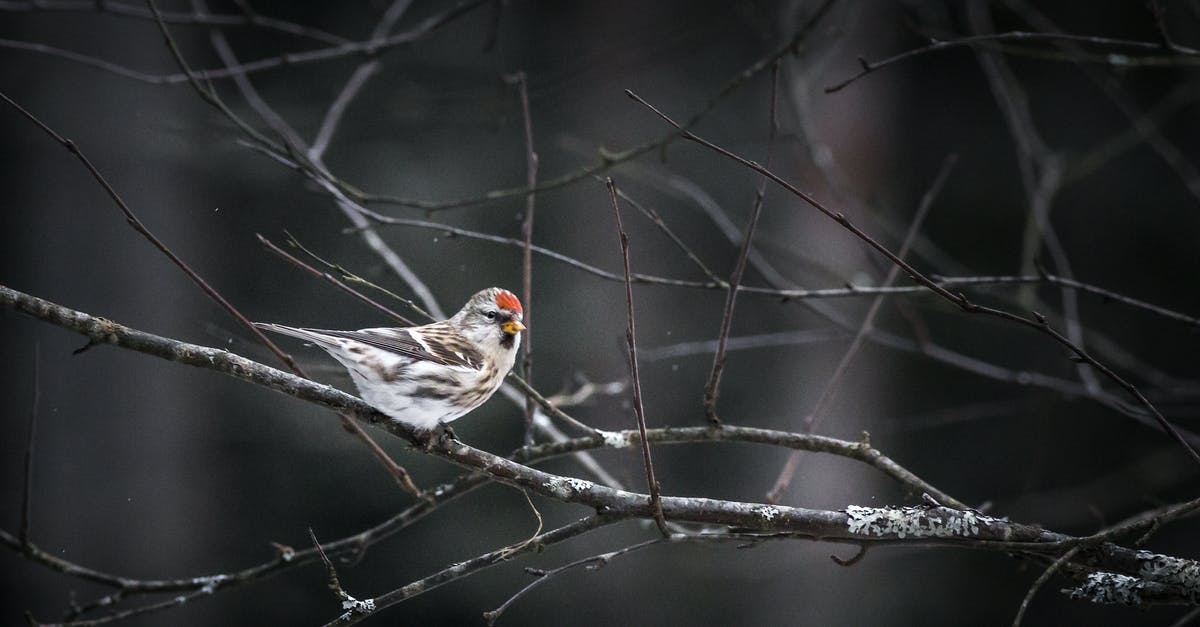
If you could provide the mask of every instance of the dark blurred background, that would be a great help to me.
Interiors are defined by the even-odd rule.
[[[1161,42],[1151,7],[1137,3],[834,3],[780,68],[774,170],[895,249],[946,158],[959,156],[920,231],[911,259],[923,272],[951,276],[1031,274],[1035,265],[1187,314],[1200,314],[1195,277],[1200,269],[1200,80],[1196,56],[1165,50],[1006,41],[947,49],[886,66],[833,94],[823,91],[871,62],[938,40],[1019,29]],[[330,412],[215,374],[102,345],[72,357],[84,338],[4,309],[0,314],[4,438],[0,439],[0,527],[16,532],[25,438],[37,373],[38,412],[31,537],[45,551],[89,567],[134,578],[180,578],[228,572],[272,559],[272,542],[299,547],[356,533],[413,503]],[[819,9],[816,2],[486,2],[418,41],[380,53],[378,70],[350,105],[324,160],[334,174],[367,192],[446,202],[523,185],[526,176],[522,110],[504,75],[525,71],[541,180],[552,180],[666,133],[669,128],[622,92],[629,88],[681,121],[703,108],[734,77],[788,41]],[[966,315],[926,293],[888,298],[872,335],[838,383],[816,431],[850,440],[869,430],[872,444],[936,486],[993,514],[1085,535],[1148,508],[1196,496],[1196,469],[1176,443],[1113,405],[1129,400],[1111,381],[1082,370],[1049,338],[1012,324]],[[409,298],[415,293],[367,246],[327,194],[284,165],[241,144],[239,131],[186,84],[154,85],[13,43],[40,43],[157,76],[178,71],[153,21],[101,12],[0,2],[0,89],[80,146],[151,230],[253,320],[343,329],[391,324],[377,313],[282,262],[255,242],[256,232],[282,243],[286,230],[315,252]],[[1041,567],[993,553],[927,548],[876,549],[850,569],[829,561],[853,548],[794,541],[749,548],[684,545],[647,549],[592,572],[572,571],[516,602],[502,624],[1007,624]],[[10,108],[0,106],[0,283],[143,330],[275,363],[232,319],[134,231],[75,159]],[[766,345],[730,352],[719,412],[729,423],[799,431],[871,304],[868,296],[806,301],[749,294],[740,297],[732,335]],[[1078,320],[1085,347],[1144,391],[1180,428],[1199,431],[1195,327],[1087,294],[1041,285],[962,288],[972,299],[1022,313],[1037,309],[1059,330]],[[535,386],[547,395],[625,379],[624,285],[536,256],[531,309]],[[622,190],[656,211],[715,273],[730,273],[759,177],[693,145],[677,142],[608,170]],[[537,523],[519,491],[492,485],[442,509],[338,569],[345,588],[362,599],[532,534]],[[663,286],[634,287],[648,425],[703,425],[702,389],[717,335],[724,292]],[[819,288],[882,283],[888,264],[838,226],[775,186],[768,191],[747,285]],[[529,581],[524,566],[548,568],[654,536],[654,528],[626,522],[426,593],[374,619],[381,624],[474,624]],[[411,228],[380,227],[379,232],[449,312],[482,286],[521,287],[521,249]],[[127,624],[322,624],[340,611],[317,564]],[[788,452],[744,444],[656,447],[656,468],[665,493],[762,501]],[[604,185],[586,178],[536,196],[535,243],[618,273],[621,255]],[[261,97],[309,143],[361,54],[249,74]],[[912,503],[917,498],[859,463],[810,453],[780,502],[813,508]],[[0,552],[0,623],[17,624],[26,609],[45,622],[110,591]],[[700,120],[696,132],[752,160],[767,161],[772,74],[767,70],[737,86]],[[1028,624],[1171,624],[1187,610],[1102,607],[1066,599],[1056,578],[1032,602]],[[363,41],[389,5],[374,0],[348,3],[254,2],[257,13]],[[519,239],[525,200],[513,197],[438,212],[376,204],[371,209]],[[656,226],[625,204],[634,271],[689,280],[707,278]],[[522,410],[499,397],[455,425],[459,438],[499,454],[521,445]],[[228,27],[224,31],[241,61],[324,47],[326,43],[260,28]],[[633,428],[627,393],[596,395],[570,412],[598,428]],[[423,487],[455,477],[458,470],[378,436]],[[192,67],[221,68],[206,26],[170,26]],[[1198,4],[1163,1],[1166,26],[1175,43],[1200,47]],[[1145,548],[1191,559],[1200,547],[1194,520],[1160,529]],[[284,346],[321,379],[349,390],[349,379],[320,352],[289,341]],[[640,455],[625,449],[596,455],[625,486],[642,490]],[[272,133],[230,80],[216,80],[222,100],[258,129]],[[453,5],[417,1],[392,32],[414,28]],[[535,498],[549,528],[587,514],[583,509]],[[1027,243],[1031,215],[1040,206],[1054,243]],[[566,458],[543,465],[549,471],[592,478]],[[236,3],[213,2],[212,13],[237,14]],[[1022,144],[1048,159],[1023,162]]]

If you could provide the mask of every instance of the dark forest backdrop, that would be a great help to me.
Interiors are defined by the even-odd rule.
[[[633,272],[673,280],[633,284],[647,427],[705,427],[704,396],[739,249],[763,177],[747,167],[680,137],[627,89],[715,144],[764,165],[895,252],[914,233],[906,260],[954,294],[1034,322],[968,313],[901,273],[876,305],[892,263],[782,186],[768,183],[732,323],[716,412],[726,424],[862,440],[966,506],[1059,533],[1085,537],[1137,514],[1197,497],[1197,464],[1127,390],[1049,335],[1034,318],[1140,391],[1194,446],[1200,443],[1196,277],[1200,269],[1200,6],[1195,2],[479,2],[304,2],[161,2],[166,24],[190,68],[218,72],[189,85],[145,4],[0,1],[0,90],[78,146],[152,232],[251,320],[343,329],[393,324],[388,318],[266,251],[256,233],[284,247],[289,234],[315,254],[430,310],[454,311],[475,290],[497,284],[522,293],[528,120],[538,161],[532,243],[564,257],[532,254],[532,385],[580,421],[604,430],[635,429],[625,343],[626,305],[617,232],[604,176],[616,181]],[[88,340],[4,307],[0,313],[4,437],[0,437],[1,622],[52,621],[115,590],[25,559],[18,535],[26,493],[30,541],[54,557],[123,577],[156,581],[228,573],[273,560],[280,549],[346,538],[417,504],[330,411],[228,377],[106,345],[71,355]],[[506,608],[499,624],[1008,624],[1050,559],[914,543],[873,548],[847,568],[858,546],[788,539],[763,544],[670,542],[618,556],[602,570],[570,569]],[[276,367],[281,363],[135,230],[75,157],[12,107],[0,102],[0,284],[153,334],[225,349]],[[519,489],[492,483],[444,506],[357,555],[334,559],[344,590],[362,600],[533,535],[539,522]],[[131,617],[125,625],[306,624],[330,622],[342,612],[318,560],[243,585],[119,599],[119,611],[188,596],[181,606]],[[662,536],[643,516],[525,554],[382,611],[377,624],[477,624],[534,578],[524,567],[550,569]],[[776,445],[713,442],[654,446],[654,467],[664,494],[765,503],[791,453]],[[850,458],[804,452],[777,503],[820,510],[921,504],[921,492]],[[1194,608],[1101,606],[1061,594],[1085,575],[1066,568],[1032,596],[1027,624],[1174,624]],[[525,441],[525,405],[499,396],[454,426],[463,442],[505,456]],[[639,447],[593,452],[606,475],[570,456],[537,464],[546,471],[647,492]],[[1119,544],[1187,559],[1200,552],[1195,520],[1183,519],[1115,538]],[[423,489],[456,478],[462,469],[375,429],[375,437]],[[350,391],[348,377],[318,350],[281,342],[315,378]],[[588,515],[590,508],[532,494],[547,531]],[[23,471],[31,412],[37,415],[30,491]],[[528,119],[521,104],[518,72],[527,77]],[[405,315],[420,318],[401,302],[372,293]],[[96,607],[74,619],[101,618],[112,610]],[[227,112],[197,94],[211,89]]]

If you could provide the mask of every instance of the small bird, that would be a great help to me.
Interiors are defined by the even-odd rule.
[[[520,333],[526,329],[522,321],[524,312],[519,299],[509,290],[493,287],[474,294],[457,314],[444,321],[408,328],[372,328],[350,331],[299,328],[267,323],[255,323],[259,328],[307,340],[326,351],[345,366],[364,400],[391,418],[431,434],[438,428],[451,435],[446,424],[470,412],[491,397],[512,367],[520,344]]]

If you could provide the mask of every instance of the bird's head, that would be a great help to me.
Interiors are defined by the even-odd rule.
[[[475,294],[455,317],[466,330],[466,334],[476,341],[486,346],[496,344],[503,349],[510,349],[519,344],[519,334],[526,329],[523,320],[524,311],[519,299],[511,292],[501,288],[493,287],[481,291]]]

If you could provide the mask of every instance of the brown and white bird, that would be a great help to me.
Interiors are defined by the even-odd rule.
[[[363,400],[393,419],[425,431],[431,431],[470,412],[491,397],[512,367],[520,344],[520,333],[525,330],[522,304],[511,291],[494,287],[477,292],[451,319],[426,325],[403,328],[372,328],[350,331],[298,328],[273,324],[255,323],[260,328],[310,341],[327,352],[346,367]]]

